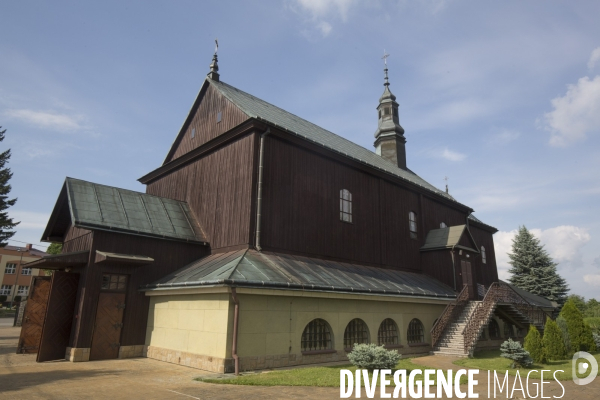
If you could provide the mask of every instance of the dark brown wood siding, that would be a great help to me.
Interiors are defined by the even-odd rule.
[[[337,259],[408,270],[421,270],[421,258],[419,250],[423,243],[426,232],[431,229],[438,229],[440,221],[456,225],[465,223],[466,214],[426,198],[421,199],[419,194],[395,183],[375,176],[302,148],[276,137],[268,136],[266,142],[265,149],[263,195],[263,217],[261,229],[261,246],[268,249]],[[342,188],[352,192],[353,224],[341,221],[339,195]],[[408,215],[411,210],[417,213],[418,239],[410,239]]]
[[[91,251],[91,260],[95,259],[96,250],[147,256],[154,258],[154,263],[144,266],[134,266],[105,263],[88,265],[81,277],[84,282],[80,284],[77,312],[82,318],[76,318],[77,327],[73,330],[72,341],[73,347],[90,348],[95,318],[103,273],[125,274],[129,276],[125,311],[121,336],[121,345],[139,345],[144,344],[148,313],[149,299],[143,292],[137,291],[140,286],[153,282],[196,260],[209,254],[209,248],[201,245],[185,243],[103,231],[94,231],[94,239]]]
[[[250,118],[216,90],[213,86],[209,85],[204,94],[197,109],[195,111],[190,124],[185,129],[174,145],[175,147],[173,154],[167,161],[171,161],[224,133]],[[221,121],[217,123],[217,115],[221,111]],[[194,137],[191,136],[192,130],[195,132]]]
[[[423,273],[433,277],[453,288],[454,288],[455,280],[453,273],[457,275],[457,285],[460,285],[460,279],[458,276],[460,269],[460,262],[459,258],[455,269],[453,269],[451,250],[442,250],[423,252],[421,256],[423,265]]]
[[[147,193],[163,197],[186,201],[195,215],[213,250],[228,247],[249,244],[251,239],[251,213],[253,193],[253,183],[255,179],[255,136],[250,134],[231,142],[220,148],[147,185]]]
[[[76,227],[71,225],[64,236],[64,240],[63,244],[62,253],[67,253],[88,250],[91,248],[92,238],[92,231],[85,229]]]
[[[475,226],[471,225],[469,229],[478,247],[478,250],[481,250],[481,246],[484,246],[486,250],[486,262],[484,265],[480,254],[474,259],[475,274],[478,283],[488,286],[492,283],[498,281],[498,276],[496,260],[494,247],[493,234],[490,232]]]

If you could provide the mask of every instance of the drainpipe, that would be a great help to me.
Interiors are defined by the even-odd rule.
[[[453,246],[450,252],[451,253],[453,272],[454,289],[455,291],[457,290],[456,277],[455,264],[454,247],[456,246]]]
[[[264,151],[264,146],[265,138],[270,132],[270,128],[266,128],[268,129],[262,133],[260,138],[259,153],[258,189],[257,192],[257,203],[256,226],[256,231],[255,246],[258,251],[261,251],[260,241],[260,237],[262,205],[262,193],[263,173]]]
[[[235,376],[239,375],[239,358],[237,352],[238,325],[239,315],[239,300],[238,300],[235,287],[232,287],[231,290],[233,300],[235,304],[234,309],[233,335],[232,352],[232,357],[234,358],[235,372]]]

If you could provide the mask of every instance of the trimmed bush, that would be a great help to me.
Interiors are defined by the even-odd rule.
[[[565,304],[560,314],[566,321],[572,352],[583,351],[594,351],[596,347],[593,338],[591,328],[584,323],[582,314],[576,306],[572,299],[569,299]]]
[[[568,358],[567,352],[561,332],[561,331],[557,323],[550,318],[547,318],[542,341],[545,350],[546,358],[550,360],[563,360]]]
[[[512,360],[511,368],[518,368],[523,367],[527,368],[532,367],[533,361],[528,351],[523,348],[520,343],[512,340],[510,338],[502,344],[500,348],[502,357]]]
[[[372,371],[375,369],[394,369],[401,358],[401,355],[395,350],[390,351],[385,349],[384,346],[379,346],[372,344],[354,344],[353,350],[348,354],[348,358],[352,364],[358,368]]]
[[[529,352],[530,355],[534,362],[539,363],[545,363],[545,353],[542,341],[542,338],[538,330],[534,325],[530,325],[528,333],[524,340],[524,349]]]
[[[600,349],[600,334],[594,333],[593,334],[594,341],[596,345],[597,350],[598,349]]]
[[[18,295],[14,297],[13,301],[16,302],[20,302],[22,298],[22,296]]]
[[[0,304],[6,302],[7,298],[7,296],[5,295],[0,295]]]
[[[570,358],[574,353],[574,352],[571,347],[570,337],[569,336],[568,332],[568,328],[566,320],[561,316],[559,316],[556,320],[557,326],[559,327],[565,348],[567,352],[567,358]]]
[[[588,324],[591,328],[593,333],[600,334],[600,317],[586,317],[588,318],[584,318],[584,322]]]

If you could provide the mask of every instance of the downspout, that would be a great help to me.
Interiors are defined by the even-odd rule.
[[[235,376],[239,375],[239,358],[237,352],[238,327],[239,313],[239,300],[238,300],[235,287],[232,287],[231,290],[233,300],[235,305],[234,308],[233,334],[232,352],[232,356],[234,360],[235,370]]]
[[[457,288],[456,280],[455,261],[454,250],[455,246],[453,246],[450,252],[451,253],[453,272],[454,289],[456,292]]]
[[[268,129],[262,133],[260,138],[259,153],[259,164],[258,179],[257,202],[256,227],[255,242],[255,246],[258,251],[261,251],[260,241],[261,225],[262,203],[262,193],[263,173],[264,151],[264,146],[265,138],[270,132],[270,128],[266,128]]]

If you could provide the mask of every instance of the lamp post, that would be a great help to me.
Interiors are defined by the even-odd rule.
[[[16,295],[18,286],[19,272],[20,268],[21,270],[21,266],[23,255],[23,249],[20,248],[16,251],[20,252],[20,258],[19,263],[16,270],[15,287],[12,294],[12,295],[10,304],[11,310],[14,304],[14,299]]]

